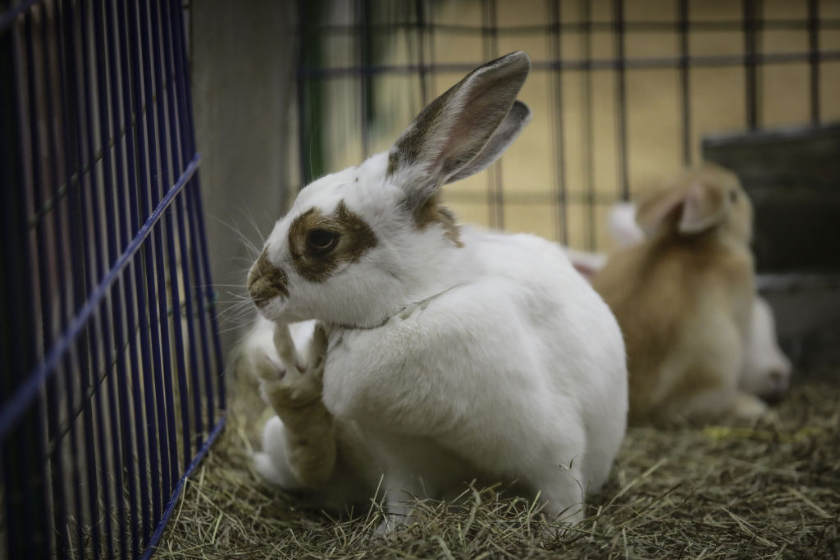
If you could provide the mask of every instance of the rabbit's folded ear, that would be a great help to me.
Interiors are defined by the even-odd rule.
[[[522,104],[514,105],[514,101],[524,82],[530,69],[530,59],[525,52],[515,52],[488,63],[476,69],[426,107],[396,141],[389,154],[388,175],[407,189],[408,200],[421,207],[442,184],[465,177],[489,166],[515,138],[530,118],[530,110]]]
[[[673,217],[679,210],[685,200],[686,188],[681,188],[660,191],[646,198],[639,204],[635,217],[636,223],[643,231],[647,237],[653,237],[666,223],[670,222]]]
[[[636,214],[636,222],[648,237],[655,235],[663,225],[670,222],[679,215],[677,229],[679,233],[689,235],[701,233],[718,224],[724,220],[728,206],[724,190],[701,180],[696,180],[687,185],[662,191],[646,199],[640,204]]]
[[[678,228],[681,233],[694,234],[702,232],[722,222],[727,209],[727,202],[724,190],[706,183],[698,182],[691,185],[687,190],[684,200],[682,213]]]

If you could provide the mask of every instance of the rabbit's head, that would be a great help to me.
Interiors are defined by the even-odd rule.
[[[680,235],[691,236],[713,231],[718,232],[728,240],[748,244],[752,234],[752,209],[751,204],[736,175],[730,171],[710,163],[705,163],[682,174],[663,189],[642,201],[636,213],[636,221],[647,237],[653,237],[664,232],[675,232]]]
[[[279,323],[316,319],[331,324],[364,327],[376,326],[407,305],[450,287],[460,248],[459,231],[452,214],[439,204],[441,186],[476,173],[491,165],[515,138],[530,119],[530,109],[515,100],[531,67],[527,54],[517,51],[477,68],[425,108],[395,142],[389,152],[377,154],[357,166],[321,178],[302,189],[287,215],[278,221],[248,277],[248,290],[262,315]]]

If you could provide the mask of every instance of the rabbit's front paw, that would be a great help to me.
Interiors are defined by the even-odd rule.
[[[320,400],[322,388],[321,380],[314,377],[309,370],[294,367],[287,369],[281,369],[275,373],[274,378],[260,380],[260,389],[263,400],[276,410],[280,408],[287,409],[299,408]]]
[[[308,366],[304,367],[296,363],[288,366],[278,366],[266,356],[263,364],[257,370],[260,381],[260,388],[264,401],[275,409],[297,409],[320,401],[323,388],[323,373],[326,360],[327,338],[324,330],[320,325],[316,328],[308,349]]]
[[[268,356],[266,352],[259,350],[249,357],[250,366],[249,368],[253,374],[261,384],[266,381],[271,381],[281,379],[285,374],[285,368],[278,364]]]
[[[262,399],[268,405],[276,408],[275,403],[285,403],[308,398],[314,389],[320,395],[320,387],[314,387],[312,381],[305,378],[305,371],[297,365],[290,368],[278,363],[262,351],[258,351],[248,357],[248,369],[257,378]]]

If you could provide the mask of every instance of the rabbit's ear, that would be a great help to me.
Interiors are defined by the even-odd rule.
[[[686,190],[681,217],[678,228],[681,233],[694,234],[702,232],[722,222],[725,218],[727,207],[726,193],[724,189],[702,182],[695,182]]]
[[[640,204],[636,214],[636,222],[649,237],[654,235],[666,223],[673,223],[672,218],[679,214],[677,229],[679,233],[691,235],[703,232],[723,221],[726,215],[727,205],[725,190],[702,180],[696,180],[684,186],[663,191],[647,199]]]
[[[646,198],[640,203],[636,212],[635,220],[637,225],[641,228],[647,237],[652,237],[678,212],[685,199],[686,188],[678,188],[676,189],[666,189]]]
[[[426,107],[400,136],[390,151],[388,162],[388,175],[406,188],[410,207],[420,208],[439,187],[466,169],[473,160],[480,156],[484,167],[490,164],[516,136],[519,130],[527,121],[528,110],[523,106],[513,113],[510,123],[506,123],[496,145],[484,156],[483,151],[507,117],[530,69],[530,58],[522,51],[512,53],[477,68]],[[477,162],[475,172],[483,167]]]
[[[519,101],[515,101],[508,114],[490,138],[483,150],[466,165],[453,175],[446,179],[446,183],[452,183],[470,176],[484,170],[497,160],[519,135],[532,118],[532,112],[525,104]]]

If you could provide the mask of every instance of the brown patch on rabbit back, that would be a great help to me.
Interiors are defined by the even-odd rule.
[[[415,215],[415,223],[418,229],[423,230],[433,224],[440,224],[444,230],[444,236],[452,242],[457,247],[463,247],[463,243],[460,240],[460,230],[457,224],[454,214],[447,208],[440,203],[440,195],[435,195],[419,208]]]
[[[305,279],[314,282],[322,282],[329,278],[340,265],[357,261],[368,251],[377,245],[378,240],[370,226],[360,217],[348,209],[344,201],[341,201],[332,215],[324,215],[318,208],[313,208],[297,217],[290,226],[288,238],[294,268]],[[313,230],[321,230],[337,235],[338,239],[334,248],[327,252],[316,254],[307,250],[307,237]]]
[[[264,306],[272,299],[276,297],[288,297],[289,293],[288,288],[288,276],[282,269],[269,262],[265,251],[263,251],[249,272],[247,283],[248,290],[253,300],[258,307]]]

